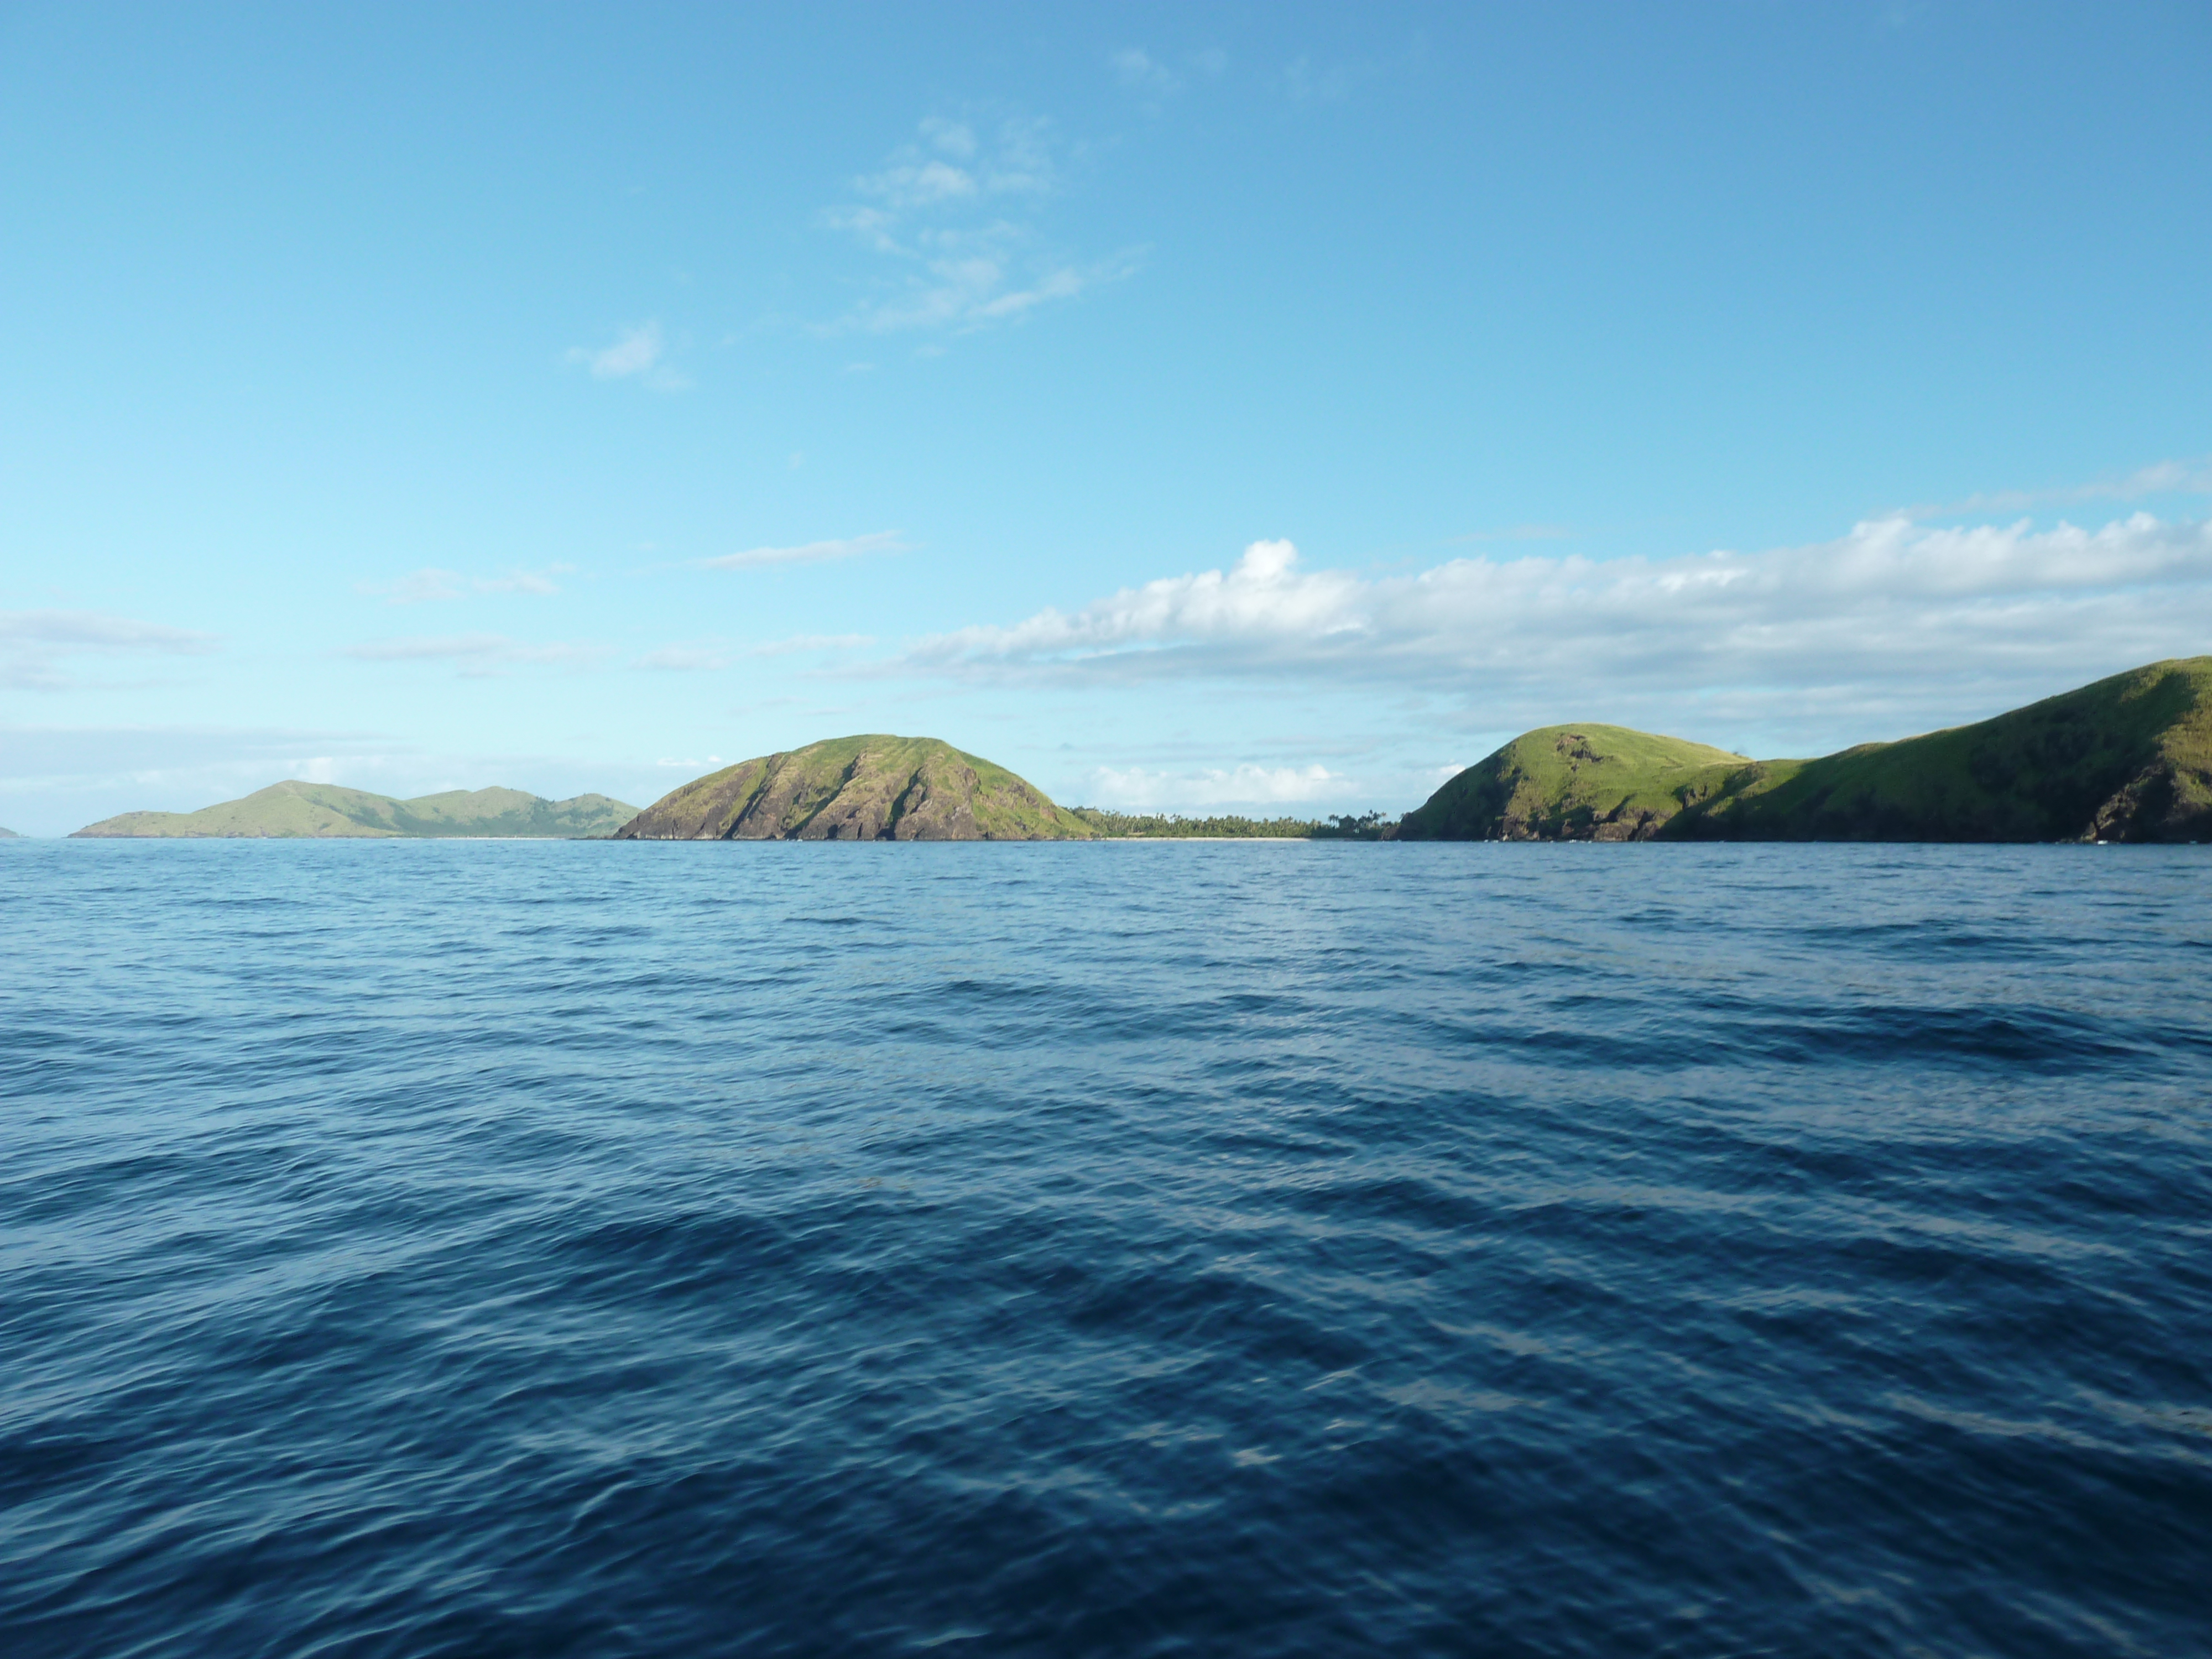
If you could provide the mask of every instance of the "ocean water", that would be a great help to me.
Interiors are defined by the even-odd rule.
[[[0,846],[0,1645],[10,1656],[830,1654],[2185,1655],[2212,1649],[2212,848],[50,842]]]

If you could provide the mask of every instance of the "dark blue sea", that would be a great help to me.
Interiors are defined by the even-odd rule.
[[[1161,845],[44,842],[0,847],[0,1651],[33,1656],[1218,1655],[2173,1656],[2212,1652],[2212,848]]]

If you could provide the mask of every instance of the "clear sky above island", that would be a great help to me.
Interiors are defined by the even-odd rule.
[[[52,834],[125,808],[190,809],[293,775],[400,793],[491,783],[647,800],[714,763],[856,730],[937,734],[1016,769],[1067,803],[1255,811],[1402,810],[1517,729],[1561,719],[1609,720],[1759,753],[1808,752],[1973,718],[2150,659],[2212,650],[2212,11],[2200,3],[2042,7],[1930,3],[1528,7],[135,8],[13,3],[0,21],[0,823]]]

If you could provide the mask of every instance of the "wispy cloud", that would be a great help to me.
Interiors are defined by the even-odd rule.
[[[805,635],[741,646],[717,639],[673,642],[641,653],[635,664],[639,668],[662,672],[708,672],[726,669],[740,658],[770,658],[797,654],[848,652],[875,644],[874,636],[855,634],[840,635]]]
[[[63,690],[71,683],[63,666],[68,658],[81,655],[191,655],[215,651],[219,641],[211,635],[86,611],[40,610],[0,611],[0,684],[30,690]]]
[[[573,347],[566,354],[567,361],[585,367],[594,379],[634,379],[657,391],[678,391],[690,385],[688,378],[665,362],[665,340],[659,322],[650,320],[621,327],[612,343],[600,347]]]
[[[1048,123],[1006,118],[983,131],[968,121],[933,118],[921,122],[916,139],[896,149],[882,168],[853,180],[855,198],[823,211],[820,222],[894,262],[893,274],[878,280],[875,294],[849,311],[836,326],[879,333],[917,330],[971,330],[1016,319],[1048,301],[1073,299],[1091,288],[1127,276],[1136,268],[1134,252],[1083,260],[1048,246],[1035,220],[1038,205],[1060,190],[1062,170]]]
[[[516,568],[495,577],[471,577],[444,568],[423,568],[388,583],[356,583],[356,591],[398,605],[463,599],[475,594],[522,593],[544,596],[560,593],[561,588],[552,577],[572,571],[573,565],[556,564],[541,572]]]
[[[1109,64],[1123,88],[1157,99],[1180,89],[1182,83],[1180,76],[1164,64],[1152,58],[1146,52],[1138,48],[1126,48],[1109,54]]]
[[[653,672],[711,672],[728,667],[732,659],[726,648],[713,643],[677,643],[655,647],[642,653],[637,659],[636,667]]]
[[[896,666],[963,679],[1124,683],[1206,678],[1352,683],[1447,693],[1504,714],[1599,698],[1668,702],[1723,693],[1769,713],[1844,698],[1864,708],[1938,678],[2027,685],[2203,650],[2212,639],[2212,522],[2160,520],[2140,512],[2095,529],[2063,523],[1933,529],[1900,516],[1860,524],[1835,541],[1747,554],[1725,550],[1663,560],[1541,556],[1458,558],[1413,574],[1373,576],[1340,569],[1304,569],[1289,542],[1255,542],[1234,567],[1158,580],[1064,611],[1050,608],[1011,625],[974,627],[918,641]]]
[[[1168,100],[1188,88],[1194,80],[1218,77],[1227,68],[1227,54],[1216,48],[1192,54],[1172,65],[1140,47],[1132,46],[1109,52],[1106,64],[1121,89],[1134,97],[1146,115],[1163,115]]]
[[[593,665],[609,655],[606,647],[581,642],[561,641],[531,643],[495,634],[471,634],[395,638],[346,647],[342,654],[361,660],[384,662],[440,662],[452,665],[465,677],[483,677],[528,666],[580,668]]]
[[[356,591],[365,595],[383,598],[392,605],[409,605],[428,602],[456,600],[466,598],[470,591],[465,579],[459,573],[434,568],[423,568],[388,583],[356,582]]]
[[[885,531],[844,539],[824,540],[789,546],[763,546],[694,561],[696,568],[726,570],[749,569],[782,565],[822,562],[872,554],[909,550],[897,531]]]
[[[851,651],[864,648],[876,642],[873,636],[858,634],[840,635],[801,635],[759,644],[749,648],[749,654],[760,657],[773,657],[802,653]]]
[[[1976,494],[1956,502],[1924,504],[1903,510],[1905,516],[1916,519],[1982,513],[2014,513],[2038,507],[2102,501],[2133,501],[2160,495],[2212,495],[2212,457],[2192,459],[2165,459],[2124,475],[2076,485],[2039,490],[2010,490]]]
[[[562,590],[552,579],[554,574],[565,574],[574,567],[556,564],[544,573],[515,569],[496,577],[471,579],[474,591],[482,593],[524,593],[544,596],[557,594]]]
[[[1522,525],[1471,532],[1447,538],[1448,544],[1463,544],[1547,541],[1571,539],[1573,532],[1565,526],[1540,524]]]
[[[1340,103],[1381,73],[1380,66],[1372,63],[1353,61],[1317,64],[1309,55],[1303,55],[1285,66],[1282,76],[1284,88],[1294,103]]]

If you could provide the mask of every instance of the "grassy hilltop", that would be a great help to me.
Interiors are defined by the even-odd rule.
[[[1692,743],[1599,725],[1549,727],[1526,734],[1451,779],[1400,825],[1401,839],[1670,839],[2028,842],[2065,840],[2190,841],[2212,837],[2212,656],[2155,663],[1970,726],[1885,744],[1866,744],[1819,759],[1756,762]]]
[[[1703,744],[1607,725],[1584,724],[1541,728],[1524,734],[1451,779],[1400,823],[1399,839],[1486,840],[1570,839],[1619,840],[1648,839],[1683,809],[1685,794],[1707,791],[1711,779],[1751,764],[1746,758]]]
[[[800,749],[747,760],[683,785],[617,830],[620,839],[975,840],[1090,839],[1097,832],[1013,773],[935,738],[862,734],[817,742]]]
[[[557,802],[507,787],[446,792],[406,800],[337,786],[293,781],[274,785],[246,797],[188,813],[130,812],[101,821],[75,832],[80,837],[347,838],[427,838],[488,837],[580,838],[609,836],[635,813],[635,808],[603,795],[587,794]]]

